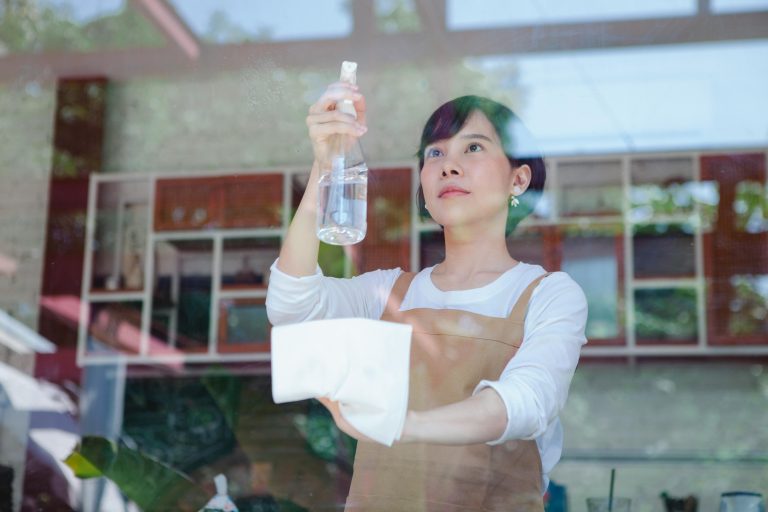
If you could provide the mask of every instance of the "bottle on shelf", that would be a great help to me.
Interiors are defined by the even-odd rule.
[[[341,134],[333,137],[329,142],[329,154],[320,163],[320,178],[318,183],[317,236],[323,242],[334,245],[350,245],[360,242],[365,237],[367,225],[367,176],[368,170],[358,138],[354,136]],[[355,84],[356,78],[357,62],[343,61],[341,68],[340,80]],[[336,108],[345,113],[356,117],[355,107],[349,99],[337,102]]]

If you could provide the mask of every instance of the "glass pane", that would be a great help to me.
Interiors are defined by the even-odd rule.
[[[589,313],[586,334],[590,342],[601,340],[616,340],[623,335],[623,227],[618,225],[595,225],[585,228],[570,226],[563,228],[562,243],[562,263],[561,270],[568,273],[582,288],[587,298]]]
[[[387,33],[410,32],[418,31],[421,27],[421,23],[415,3],[416,0],[376,0],[374,4],[376,13],[377,29],[381,32]]]
[[[107,48],[163,47],[166,43],[165,38],[144,16],[125,0],[37,0],[33,2],[5,2],[0,5],[0,18],[3,22],[0,32],[0,44],[10,52],[31,52],[62,51],[94,52]]]
[[[343,0],[328,0],[324,2],[317,2],[310,0],[287,0],[279,2],[271,2],[264,0],[247,2],[232,0],[200,0],[193,2],[178,0],[171,0],[170,2],[196,36],[205,41],[220,44],[250,41],[278,41],[335,38],[348,35],[352,29],[351,10]]]
[[[696,13],[696,2],[692,0],[655,0],[637,3],[630,0],[587,2],[571,2],[560,0],[527,0],[515,2],[513,6],[504,0],[485,0],[470,2],[459,0],[448,0],[447,5],[448,15],[447,24],[449,29],[454,30],[488,28],[511,25],[519,25],[619,19],[649,18],[690,15]]]
[[[742,181],[736,184],[733,206],[734,216],[734,228],[736,231],[753,234],[768,232],[768,185],[755,181]]]
[[[424,232],[420,233],[420,262],[419,267],[421,269],[433,266],[443,261],[445,257],[444,242],[444,236],[442,231]]]
[[[221,224],[223,228],[244,228],[281,227],[282,223],[283,181],[283,174],[259,174],[257,175],[239,175],[220,179],[222,193]]]
[[[269,268],[278,256],[281,242],[280,238],[228,238],[223,241],[223,249],[221,273],[221,283],[223,289],[265,287],[268,281]]]
[[[100,355],[117,353],[135,355],[140,353],[142,304],[140,301],[121,301],[119,302],[101,302],[91,303],[89,311],[90,320],[86,347],[88,355]]]
[[[556,264],[552,260],[552,254],[546,251],[553,248],[551,244],[547,245],[545,239],[547,232],[551,234],[552,228],[535,226],[529,227],[519,226],[507,239],[507,247],[510,253],[515,259],[526,263],[540,265],[547,269],[555,268]]]
[[[764,153],[709,155],[702,158],[702,178],[717,185],[719,200],[712,225],[704,236],[704,253],[705,273],[708,282],[707,305],[709,343],[715,345],[764,344],[768,339],[765,333],[764,303],[765,291],[764,276],[768,274],[768,197],[766,189],[765,169],[766,161]]]
[[[749,336],[768,336],[768,273],[759,275],[733,275],[730,281],[732,298],[729,305],[730,314],[727,325],[727,331],[729,335],[740,337]]]
[[[92,291],[140,290],[144,289],[144,266],[146,258],[146,245],[149,210],[148,206],[149,186],[147,181],[101,182],[97,188],[97,210],[95,220],[95,233],[92,245],[93,249],[92,268]]]
[[[268,352],[270,348],[270,326],[266,311],[265,299],[227,299],[221,301],[220,305],[218,346],[220,352]]]
[[[155,249],[155,275],[153,285],[152,318],[152,337],[160,342],[151,346],[149,351],[160,353],[172,353],[178,350],[197,352],[207,351],[209,339],[212,277],[212,258],[213,242],[209,240],[169,240],[157,242]]]
[[[631,200],[631,217],[635,222],[650,220],[653,216],[690,213],[693,209],[698,185],[693,181],[693,160],[689,158],[665,158],[663,159],[633,159],[630,166],[632,188],[630,192]]]
[[[693,277],[696,273],[694,228],[688,224],[649,224],[635,226],[633,237],[633,265],[635,278],[654,278]]]
[[[581,161],[579,162],[563,162],[558,164],[558,182],[560,195],[559,210],[561,216],[588,216],[621,215],[623,202],[621,161]]]
[[[695,290],[686,288],[665,288],[661,289],[643,289],[635,290],[634,296],[635,302],[635,335],[638,343],[695,343],[698,338],[696,295]]]
[[[715,12],[732,12],[753,11],[764,10],[768,9],[768,0],[711,0],[711,9]]]

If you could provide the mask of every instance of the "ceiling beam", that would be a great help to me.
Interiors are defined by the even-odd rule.
[[[151,22],[163,35],[170,43],[182,51],[189,59],[194,60],[198,58],[200,54],[200,45],[194,34],[183,21],[172,7],[162,0],[131,0],[131,4]]]
[[[374,32],[363,38],[302,41],[260,42],[220,45],[208,44],[198,45],[199,57],[195,60],[181,57],[177,47],[124,49],[84,53],[66,52],[35,54],[11,54],[0,58],[0,81],[32,79],[36,77],[106,76],[115,81],[153,75],[169,76],[182,73],[209,73],[247,68],[264,61],[284,68],[335,69],[341,60],[358,60],[369,69],[407,64],[436,64],[454,61],[467,57],[651,46],[726,41],[768,39],[768,11],[754,12],[726,14],[701,14],[687,17],[542,25],[459,31],[442,31],[434,36],[428,25],[421,32],[387,34]]]

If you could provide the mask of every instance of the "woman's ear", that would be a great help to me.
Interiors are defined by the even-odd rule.
[[[531,183],[532,175],[531,168],[526,164],[513,169],[512,186],[511,194],[518,196],[525,192]]]

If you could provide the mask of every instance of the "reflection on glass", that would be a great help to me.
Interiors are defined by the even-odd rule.
[[[719,184],[715,181],[700,181],[695,184],[695,200],[697,201],[699,209],[699,221],[701,225],[702,232],[708,232],[712,230],[717,222],[719,202],[720,202],[720,195]]]
[[[168,465],[182,471],[190,471],[215,462],[226,456],[230,456],[235,444],[231,415],[236,414],[240,389],[239,380],[230,377],[182,378],[167,378],[155,377],[150,379],[142,378],[126,379],[123,429],[123,435],[128,437],[133,445]]]
[[[376,14],[377,29],[382,32],[386,33],[413,32],[421,29],[421,24],[414,0],[376,0],[374,5]]]
[[[638,225],[634,226],[633,240],[633,266],[635,278],[691,277],[695,276],[695,267],[694,228],[689,224],[658,224]]]
[[[754,234],[759,233],[768,232],[768,185],[754,181],[742,181],[736,184],[735,193],[735,197],[733,205],[735,228],[738,231]]]
[[[551,244],[547,245],[547,234],[551,235],[554,228],[548,227],[527,227],[519,226],[507,239],[507,246],[510,253],[515,259],[526,263],[540,265],[547,269],[556,268],[556,262],[552,261],[552,251],[546,251],[552,248]]]
[[[622,211],[623,199],[621,161],[593,161],[563,162],[558,164],[558,183],[561,189],[559,207],[560,215],[565,217],[572,216],[591,216],[620,215]]]
[[[432,231],[430,232],[424,232],[420,233],[420,268],[426,268],[437,264],[444,260],[445,256],[444,243],[444,235],[442,231]]]
[[[119,353],[136,355],[140,353],[142,303],[138,301],[124,301],[122,302],[103,302],[91,303],[90,308],[89,335],[86,346],[88,354],[110,354]]]
[[[280,238],[236,238],[234,239],[224,239],[223,244],[223,253],[221,271],[222,289],[266,287],[270,267],[279,254]]]
[[[207,351],[209,340],[211,293],[212,285],[212,256],[213,242],[209,240],[169,240],[157,242],[155,249],[155,275],[153,287],[151,334],[169,347],[194,352]]]
[[[621,278],[622,272],[622,225],[594,225],[587,228],[568,226],[564,228],[562,242],[562,262],[561,269],[569,274],[582,288],[587,298],[589,314],[586,332],[587,337],[590,341],[615,339],[621,336],[623,303]]]
[[[716,13],[737,12],[763,10],[768,9],[768,0],[711,0],[711,10]]]
[[[608,2],[572,2],[552,0],[530,0],[514,2],[514,7],[504,0],[485,0],[470,2],[459,0],[447,0],[447,27],[452,30],[475,29],[505,26],[554,23],[595,21],[602,20],[648,18],[690,15],[696,13],[696,2],[692,0],[654,0],[642,2],[634,2],[630,0],[619,0]]]
[[[42,52],[47,50],[66,51],[95,51],[113,48],[160,47],[166,45],[166,40],[144,16],[124,0],[83,1],[79,0],[40,0],[33,2],[4,2],[0,7],[0,17],[2,21],[0,28],[0,45],[12,52]]]
[[[227,299],[221,301],[220,306],[218,347],[220,352],[268,352],[270,347],[269,343],[270,325],[267,317],[265,299]]]
[[[183,19],[196,36],[205,41],[219,44],[249,41],[280,41],[333,38],[346,36],[351,32],[353,23],[351,9],[345,0],[327,0],[323,2],[308,0],[286,0],[279,2],[252,1],[248,2],[239,1],[199,0],[192,2],[181,0],[168,1]]]
[[[646,221],[655,216],[680,214],[692,212],[696,193],[696,185],[693,181],[693,160],[689,158],[659,158],[655,159],[634,159],[631,164],[631,216],[634,221]]]
[[[697,322],[696,293],[694,289],[686,288],[664,288],[662,289],[643,289],[635,290],[634,296],[635,302],[635,335],[638,343],[688,342],[693,343],[697,340],[698,333]]]
[[[141,181],[125,181],[100,183],[97,190],[97,208],[92,257],[92,282],[91,287],[93,291],[141,290],[144,286],[144,269],[149,210],[147,200],[149,193],[149,182]]]
[[[731,277],[730,283],[733,291],[729,305],[730,313],[728,325],[729,334],[736,336],[768,335],[768,274],[760,275],[735,275]]]

